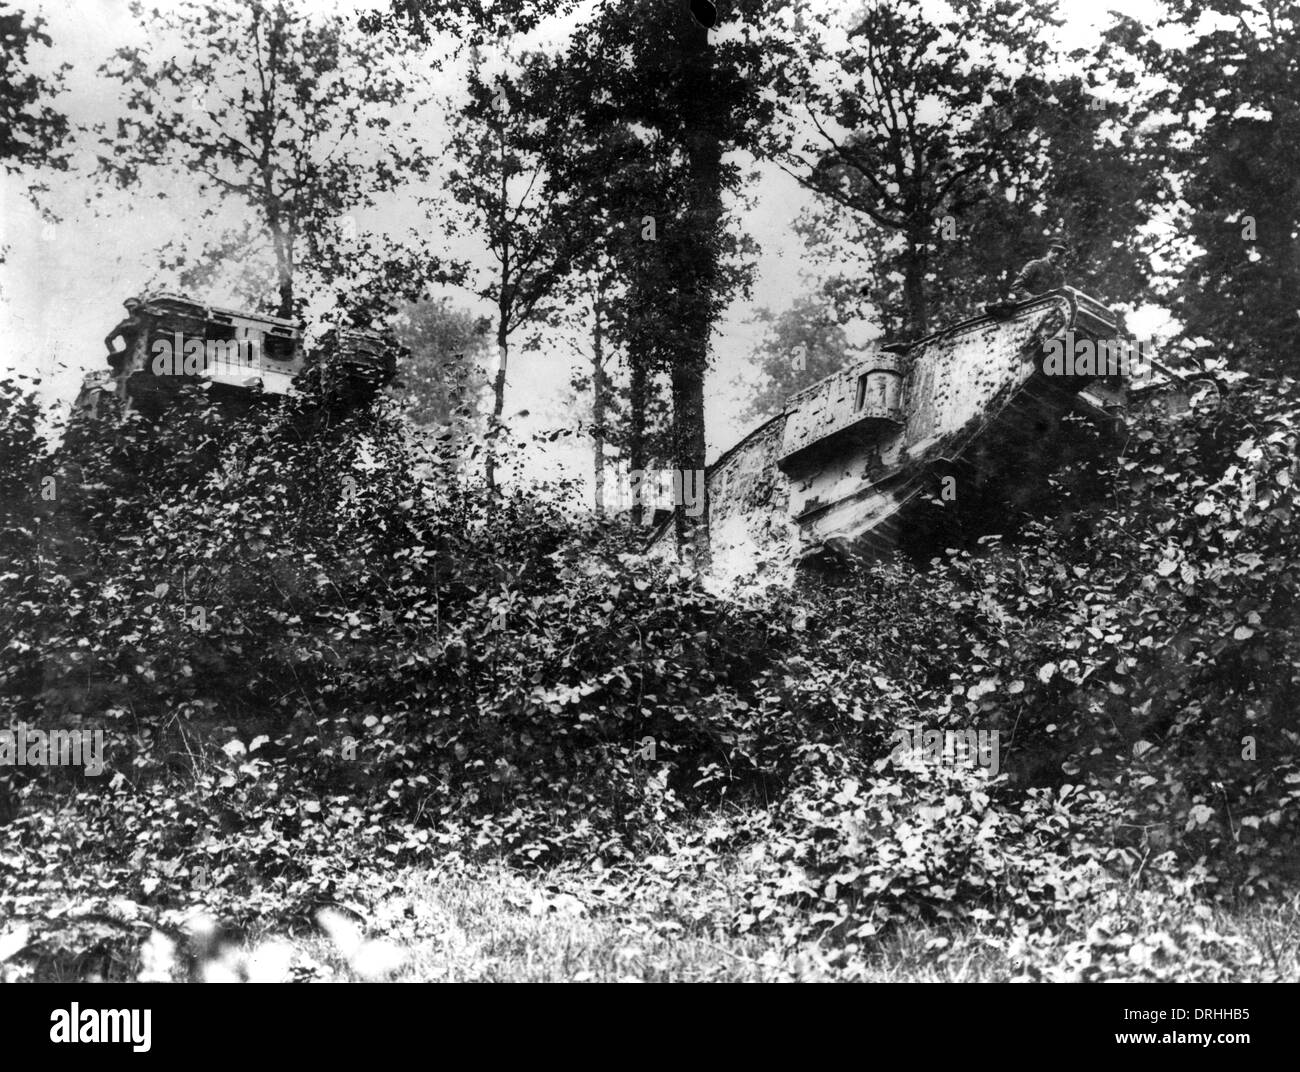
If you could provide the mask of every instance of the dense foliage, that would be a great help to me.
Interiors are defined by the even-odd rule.
[[[136,416],[86,423],[55,450],[38,434],[38,410],[17,383],[4,384],[2,693],[4,722],[104,728],[108,769],[99,780],[63,768],[0,768],[10,846],[0,863],[0,907],[32,913],[108,887],[164,914],[195,899],[232,915],[295,913],[394,867],[447,852],[501,856],[522,865],[581,860],[599,868],[696,849],[745,851],[753,870],[738,927],[783,923],[793,936],[824,929],[858,943],[897,919],[1046,918],[1096,894],[1102,873],[1179,875],[1231,895],[1265,895],[1292,876],[1300,785],[1296,707],[1295,384],[1243,382],[1227,402],[1180,419],[1140,418],[1118,460],[1097,459],[1108,495],[1084,500],[1063,473],[1058,510],[920,568],[902,562],[861,568],[844,583],[741,598],[715,593],[676,568],[644,559],[630,532],[577,511],[562,485],[490,495],[474,484],[421,483],[419,458],[387,404],[345,416],[311,400],[232,414],[197,390],[156,426]],[[999,729],[1002,774],[891,759],[891,732],[909,726]],[[713,818],[706,842],[687,832],[700,816]]]
[[[3,44],[3,62],[0,66],[0,171],[13,172],[28,167],[42,167],[61,170],[67,168],[67,157],[63,149],[69,131],[67,118],[45,102],[61,88],[66,64],[51,76],[37,75],[30,67],[28,52],[36,46],[49,48],[51,40],[43,31],[44,21],[39,16],[32,18],[4,3],[0,8],[0,40]]]

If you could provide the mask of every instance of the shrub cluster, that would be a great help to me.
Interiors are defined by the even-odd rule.
[[[861,942],[894,921],[994,913],[1041,919],[1093,896],[1102,869],[1152,874],[1207,864],[1229,892],[1267,893],[1292,877],[1299,799],[1294,458],[1300,410],[1293,383],[1243,383],[1223,407],[1174,422],[1140,419],[1118,458],[1096,457],[1106,496],[1086,495],[1063,473],[1054,517],[1016,517],[1003,537],[972,542],[921,568],[899,561],[854,570],[837,585],[728,598],[641,554],[637,535],[618,522],[590,518],[564,483],[490,491],[424,451],[384,403],[344,414],[309,399],[233,412],[193,390],[160,420],[109,413],[50,446],[32,398],[14,381],[0,383],[0,652],[0,722],[104,728],[110,771],[98,781],[66,771],[0,767],[0,807],[15,853],[0,868],[0,904],[50,893],[60,868],[79,868],[144,903],[225,897],[251,911],[338,895],[360,864],[381,870],[445,851],[492,853],[523,865],[575,860],[611,865],[664,851],[698,815],[738,815],[717,847],[749,852],[755,868],[739,926],[785,922]],[[890,735],[898,726],[997,730],[1003,776],[891,758]]]

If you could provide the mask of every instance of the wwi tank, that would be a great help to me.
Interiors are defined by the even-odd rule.
[[[874,558],[895,548],[916,517],[918,504],[973,499],[994,484],[1028,480],[1058,462],[1069,436],[1065,421],[1071,414],[1111,427],[1135,404],[1148,405],[1158,396],[1172,413],[1187,409],[1188,383],[1121,338],[1119,320],[1104,304],[1072,288],[1062,288],[969,319],[907,345],[886,346],[790,397],[784,410],[722,455],[708,470],[709,518],[715,557],[732,553],[753,560],[777,552],[802,562],[846,554]],[[651,550],[664,553],[673,543],[672,525],[664,524],[652,535]]]
[[[125,302],[129,314],[107,338],[109,368],[87,373],[76,405],[80,413],[94,413],[103,394],[111,392],[137,406],[157,409],[183,382],[208,382],[218,395],[259,392],[271,396],[289,395],[308,364],[300,324],[286,319],[207,305],[183,295],[155,292]],[[332,390],[355,402],[365,399],[393,378],[396,370],[396,349],[386,337],[374,331],[344,328],[330,331],[322,338],[320,368]]]

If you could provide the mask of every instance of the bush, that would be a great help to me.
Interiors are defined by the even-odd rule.
[[[1137,421],[1127,450],[1100,475],[1109,495],[1099,500],[1063,478],[1057,518],[1016,517],[1015,528],[920,568],[900,561],[852,571],[841,585],[726,598],[675,568],[641,558],[638,533],[587,516],[563,483],[493,492],[474,482],[423,479],[455,468],[423,454],[387,402],[345,414],[309,399],[230,410],[193,390],[156,422],[137,415],[84,424],[56,450],[45,446],[35,405],[14,382],[0,385],[0,521],[10,558],[0,579],[0,710],[5,721],[105,728],[112,774],[100,781],[22,767],[0,770],[17,857],[0,886],[0,908],[52,892],[21,877],[72,869],[166,911],[189,898],[244,911],[295,910],[387,870],[446,850],[493,854],[519,864],[633,860],[679,845],[695,817],[732,815],[709,849],[752,853],[756,871],[739,923],[826,930],[855,943],[902,919],[1047,918],[1093,896],[1101,867],[1137,875],[1199,867],[1233,892],[1267,894],[1292,877],[1300,783],[1296,728],[1295,385],[1244,383],[1224,408],[1173,424]],[[890,734],[901,724],[999,730],[1005,777],[888,761]]]

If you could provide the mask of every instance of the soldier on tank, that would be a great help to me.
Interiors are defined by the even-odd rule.
[[[107,361],[116,370],[120,369],[123,362],[129,357],[146,326],[140,311],[141,301],[136,298],[128,298],[124,304],[128,314],[126,318],[119,322],[105,338],[105,345],[109,352]],[[122,344],[120,349],[115,346],[115,342],[120,339]]]
[[[1066,252],[1066,246],[1059,242],[1053,242],[1045,257],[1032,260],[1025,265],[1012,284],[1010,296],[1012,301],[1017,301],[1064,286],[1064,274],[1059,264]]]

